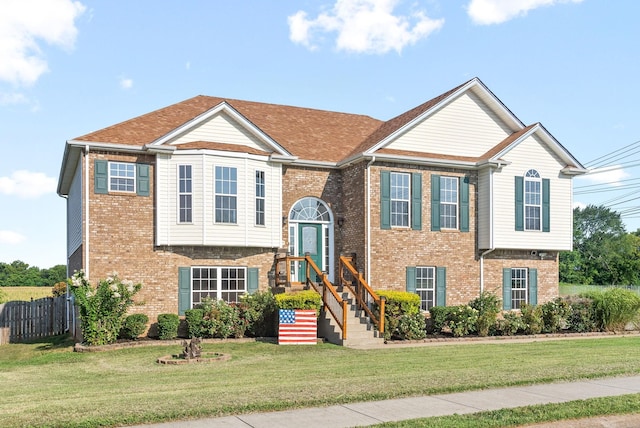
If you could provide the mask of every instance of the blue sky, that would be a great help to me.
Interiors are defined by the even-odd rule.
[[[0,263],[18,259],[43,268],[65,263],[65,200],[55,194],[65,141],[199,94],[370,115],[384,121],[477,76],[526,124],[540,122],[584,164],[619,149],[620,159],[610,158],[611,170],[576,180],[576,187],[603,182],[602,192],[575,195],[575,204],[618,203],[611,208],[618,210],[640,206],[632,179],[639,177],[632,145],[640,139],[638,110],[640,65],[640,2],[633,0],[610,2],[591,0],[366,0],[190,1],[2,0],[0,12]],[[623,216],[629,232],[640,228],[640,218]]]

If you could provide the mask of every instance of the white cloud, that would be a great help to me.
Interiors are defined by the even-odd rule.
[[[582,176],[576,177],[576,180],[584,180],[596,184],[609,184],[612,186],[618,186],[622,185],[621,181],[632,176],[624,170],[622,166],[618,165],[613,165],[603,168],[598,168],[590,170],[588,173]]]
[[[0,194],[15,195],[24,199],[33,199],[48,193],[55,193],[57,180],[55,178],[46,176],[44,173],[34,172],[24,170],[20,170],[15,172],[9,177],[0,177]]]
[[[318,49],[316,43],[324,33],[337,32],[336,48],[342,51],[373,54],[383,54],[393,50],[400,53],[405,46],[413,44],[426,37],[443,26],[444,19],[431,19],[421,10],[416,10],[407,15],[392,14],[400,0],[337,0],[330,11],[320,14],[314,19],[308,19],[306,11],[300,11],[288,17],[288,21],[290,29],[290,40],[311,50]]]
[[[120,79],[119,83],[121,88],[124,89],[130,89],[132,86],[133,88],[133,80],[129,78],[124,77],[120,77]]]
[[[0,230],[0,243],[7,244],[18,244],[24,241],[26,238],[22,235],[16,232],[7,230]]]
[[[519,16],[524,16],[531,10],[545,6],[552,6],[559,3],[579,3],[584,0],[471,0],[467,8],[467,12],[474,23],[481,25],[499,24]]]
[[[40,46],[42,42],[69,50],[73,48],[77,34],[77,29],[74,22],[85,10],[85,6],[78,1],[66,0],[2,0],[2,13],[0,13],[0,80],[19,85],[31,85],[44,73],[48,71],[48,65],[45,59]]]
[[[0,93],[0,105],[26,104],[29,102],[27,97],[24,94],[16,92],[9,93]]]

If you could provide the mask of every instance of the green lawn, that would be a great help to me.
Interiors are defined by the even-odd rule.
[[[143,347],[97,353],[73,353],[69,342],[55,341],[31,344],[12,344],[0,346],[0,383],[3,387],[3,398],[0,402],[0,427],[39,426],[108,426],[232,414],[254,411],[265,411],[418,395],[576,379],[640,373],[639,336],[591,339],[522,343],[478,344],[398,348],[362,351],[325,344],[314,346],[281,346],[262,342],[205,344],[203,351],[231,354],[231,360],[223,362],[174,366],[159,365],[155,361],[159,356],[179,352],[180,345]]]

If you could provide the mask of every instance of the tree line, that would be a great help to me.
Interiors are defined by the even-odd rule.
[[[66,272],[66,265],[57,265],[47,269],[41,269],[35,266],[31,266],[28,264],[19,260],[8,263],[0,262],[0,286],[34,286],[53,287],[57,282],[66,281],[67,277]]]
[[[603,206],[590,205],[584,208],[574,208],[573,213],[573,252],[561,252],[559,256],[559,278],[561,282],[576,284],[603,285],[640,285],[640,229],[628,234],[619,213]]]

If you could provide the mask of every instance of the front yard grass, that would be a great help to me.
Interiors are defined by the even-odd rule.
[[[271,343],[247,342],[205,343],[202,351],[231,354],[231,361],[183,365],[160,365],[155,362],[159,356],[180,352],[180,345],[141,347],[95,353],[72,353],[71,342],[58,338],[42,343],[3,345],[0,349],[0,383],[3,387],[3,398],[0,402],[0,427],[36,426],[71,427],[112,426],[295,408],[527,384],[640,373],[640,359],[637,355],[640,337],[629,336],[592,339],[521,343],[452,345],[370,350],[355,350],[327,344],[312,346],[279,346]]]

